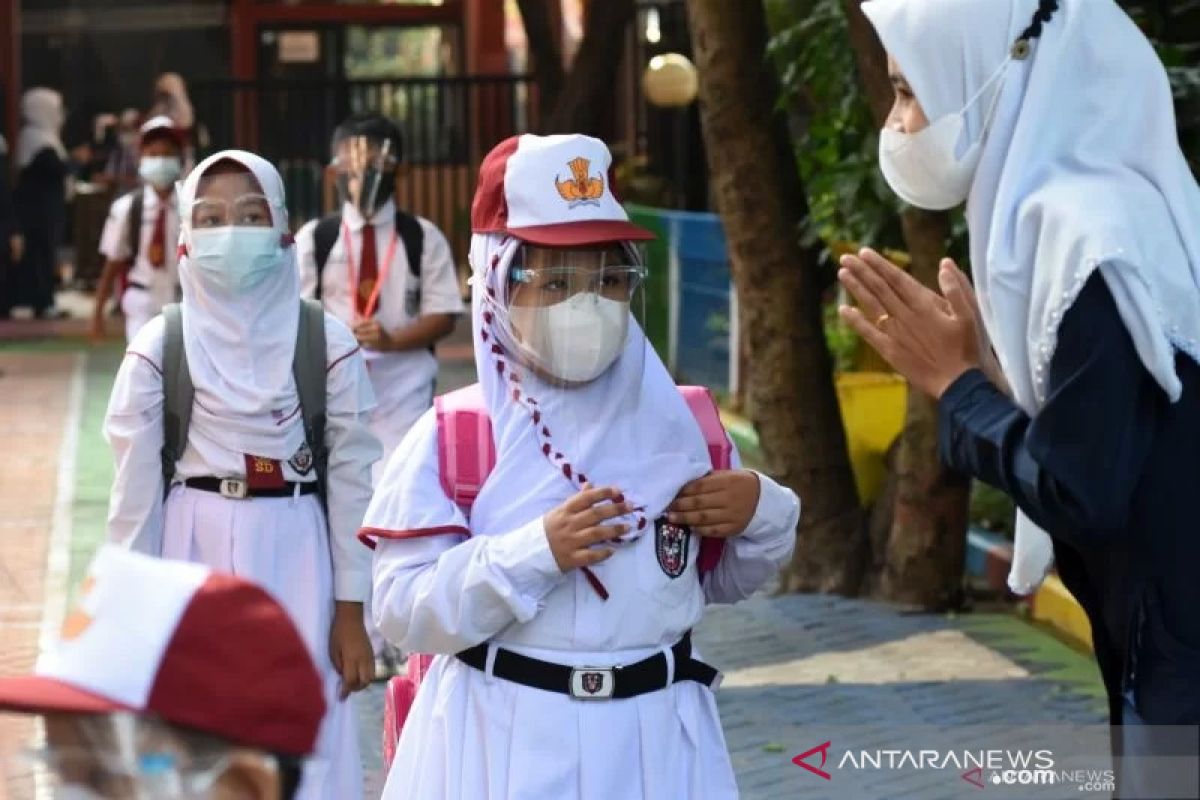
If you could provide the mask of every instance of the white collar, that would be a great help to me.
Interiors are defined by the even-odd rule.
[[[157,210],[163,199],[156,190],[148,184],[144,184],[143,189],[143,208],[149,210]],[[178,208],[177,195],[174,189],[167,195],[166,200],[168,207],[174,210]]]
[[[396,213],[394,200],[389,198],[383,205],[379,207],[371,218],[370,223],[377,227],[387,227],[393,225]],[[345,201],[343,205],[342,214],[343,221],[356,233],[360,232],[368,222],[354,204]]]

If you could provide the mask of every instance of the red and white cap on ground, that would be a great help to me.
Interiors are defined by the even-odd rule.
[[[33,713],[71,712],[84,713],[129,712],[151,714],[164,721],[224,738],[229,742],[281,754],[303,756],[312,753],[326,708],[320,678],[304,641],[285,610],[264,589],[235,577],[214,573],[201,565],[151,558],[107,544],[100,549],[81,585],[76,606],[68,615],[58,640],[39,657],[33,675],[0,679],[0,709]]]
[[[495,147],[483,160],[472,210],[472,232],[478,234],[505,233],[532,244],[550,247],[568,247],[654,239],[653,233],[630,222],[627,214],[613,193],[611,182],[612,155],[600,139],[577,134],[542,136],[528,134],[507,139]]]

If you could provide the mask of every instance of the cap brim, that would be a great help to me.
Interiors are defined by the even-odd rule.
[[[508,233],[528,243],[550,247],[568,247],[594,245],[625,241],[646,241],[658,238],[653,232],[627,221],[617,220],[592,220],[550,225],[509,228]]]
[[[0,710],[30,713],[56,712],[99,713],[137,710],[125,705],[58,680],[40,676],[33,675],[5,678],[0,678]]]

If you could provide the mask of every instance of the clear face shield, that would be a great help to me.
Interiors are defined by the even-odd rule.
[[[629,242],[585,248],[550,248],[521,244],[509,264],[500,318],[503,339],[511,344],[509,378],[513,398],[528,404],[530,399],[547,422],[540,430],[552,430],[542,445],[551,447],[548,454],[579,452],[578,445],[604,436],[605,421],[636,407],[640,394],[646,346],[643,330],[645,266],[640,251]]]
[[[214,788],[230,764],[231,748],[203,735],[185,736],[163,723],[128,713],[116,713],[104,715],[49,714],[44,717],[46,745],[22,752],[13,773],[31,775],[42,796],[58,800],[205,800],[213,795]],[[264,769],[277,770],[273,757],[263,755]]]
[[[393,151],[393,142],[388,139],[382,140],[366,136],[352,136],[339,141],[336,146],[336,154],[331,166],[334,171],[340,202],[352,204],[367,220],[393,196],[395,188],[395,172],[399,164],[398,154]]]

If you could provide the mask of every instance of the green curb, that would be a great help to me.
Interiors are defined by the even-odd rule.
[[[729,435],[738,451],[743,463],[747,466],[759,466],[763,464],[763,457],[757,433],[752,423],[734,412],[722,409],[720,413],[721,420]]]

